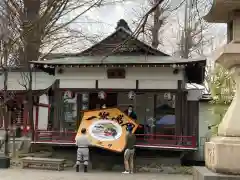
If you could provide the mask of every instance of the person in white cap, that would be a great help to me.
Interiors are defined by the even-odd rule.
[[[89,153],[89,147],[91,144],[90,140],[88,138],[87,134],[87,130],[84,128],[82,128],[81,131],[81,135],[76,138],[76,144],[78,148],[77,151],[77,157],[76,168],[76,172],[80,172],[79,171],[80,164],[83,164],[84,166],[84,172],[87,172],[88,170]]]

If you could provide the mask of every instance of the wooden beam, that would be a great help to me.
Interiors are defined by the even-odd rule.
[[[176,97],[175,112],[176,119],[175,128],[175,135],[180,136],[182,135],[182,106],[183,96],[182,98],[183,94],[183,84],[182,80],[178,80],[178,88],[176,93]]]
[[[97,79],[95,82],[95,88],[98,89],[99,85],[99,83]]]
[[[139,89],[139,80],[136,80],[136,89]]]
[[[176,93],[177,91],[177,89],[111,89],[111,92],[115,93],[116,92],[126,92],[133,91],[137,93],[140,92],[138,93],[154,92],[158,92],[156,93],[163,92],[161,93],[169,92]],[[60,88],[61,91],[65,91],[68,90],[74,92],[87,92],[96,93],[100,91],[109,91],[109,88],[97,88],[99,89],[93,88],[67,88],[69,89],[64,88]]]

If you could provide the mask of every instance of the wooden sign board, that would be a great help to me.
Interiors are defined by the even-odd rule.
[[[81,135],[81,129],[86,127],[88,135],[93,146],[94,146],[118,152],[122,152],[124,150],[126,142],[125,137],[126,139],[127,127],[132,125],[133,131],[132,130],[133,134],[136,130],[138,125],[129,117],[124,113],[117,108],[108,108],[106,109],[87,111],[84,112],[80,126],[77,133],[76,137]]]

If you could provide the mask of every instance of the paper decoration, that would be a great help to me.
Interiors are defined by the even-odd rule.
[[[104,91],[100,91],[98,94],[98,98],[101,99],[105,99],[106,97],[106,93]]]
[[[73,97],[73,93],[70,91],[65,91],[64,94],[64,99],[72,99]]]
[[[155,125],[155,119],[152,117],[151,117],[147,119],[148,124],[150,127],[154,127]]]
[[[130,91],[128,94],[128,98],[132,100],[134,99],[136,95],[134,91]]]
[[[167,92],[169,93],[164,93],[164,99],[169,100],[171,100],[171,93]]]

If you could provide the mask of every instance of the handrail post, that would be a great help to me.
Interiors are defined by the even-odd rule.
[[[192,148],[196,148],[196,143],[197,145],[196,140],[196,136],[194,136],[190,137],[192,138]]]
[[[35,142],[39,140],[38,137],[38,129],[36,129],[35,132],[35,136],[34,140]]]

